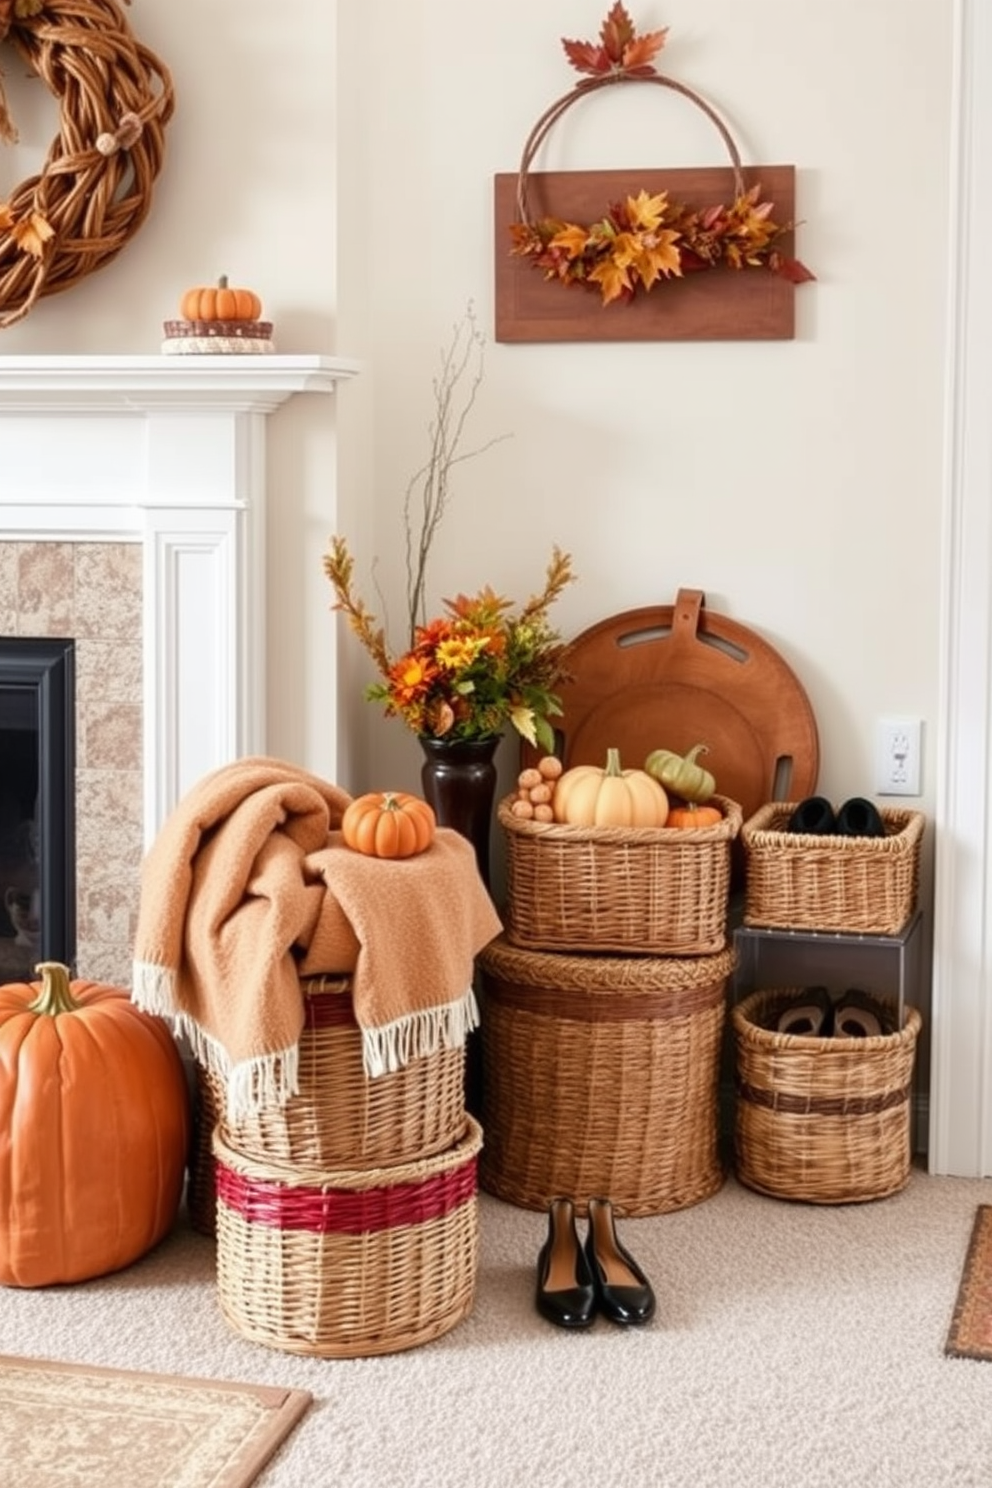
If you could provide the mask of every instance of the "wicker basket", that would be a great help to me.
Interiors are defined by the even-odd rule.
[[[736,1048],[737,1096],[735,1120],[735,1147],[738,1177],[745,1185],[769,1196],[825,1204],[850,1203],[882,1198],[903,1189],[909,1179],[911,1159],[911,1083],[921,1017],[916,1008],[906,1007],[902,1030],[854,1040],[780,1034],[773,1027],[794,993],[757,991],[732,1008],[731,1021]],[[895,1026],[896,1010],[877,999],[879,1012]]]
[[[727,943],[727,917],[731,867],[731,844],[742,826],[741,806],[725,797],[713,798],[724,812],[723,822],[700,828],[589,828],[519,819],[512,814],[513,794],[500,801],[497,818],[505,830],[507,843],[505,929],[511,944],[537,951],[611,951],[656,957],[705,955],[722,951]]]
[[[481,1127],[466,1116],[460,1140],[447,1151],[419,1161],[380,1169],[319,1171],[253,1161],[229,1146],[223,1126],[216,1128],[213,1141],[217,1178],[217,1272],[221,1312],[233,1329],[250,1340],[291,1353],[332,1357],[361,1357],[396,1352],[429,1342],[450,1330],[472,1310],[478,1267],[477,1156],[481,1146]]]
[[[373,1167],[420,1159],[451,1147],[463,1129],[465,1112],[465,1050],[440,1047],[435,1053],[417,1058],[398,1070],[370,1079],[364,1070],[361,1033],[354,1018],[348,978],[316,977],[303,980],[305,1023],[299,1046],[299,1092],[284,1105],[266,1107],[256,1114],[224,1123],[228,1138],[242,1155],[264,1164],[273,1160],[311,1169]],[[214,1125],[224,1116],[225,1090],[221,1077],[197,1066],[197,1116],[187,1192],[187,1206],[192,1226],[205,1234],[215,1233],[215,1191],[211,1142]]]
[[[925,822],[922,812],[884,807],[879,811],[886,828],[886,837],[868,838],[788,832],[784,829],[797,803],[772,803],[761,808],[740,828],[746,866],[744,924],[750,926],[860,934],[895,935],[908,923],[918,903],[920,851]]]
[[[541,1209],[557,1194],[572,1196],[581,1213],[590,1195],[610,1196],[619,1213],[632,1216],[657,1214],[693,1205],[718,1191],[724,1176],[718,1156],[718,1072],[727,980],[734,964],[734,951],[683,959],[572,957],[516,949],[501,935],[481,953],[484,1145],[479,1180],[486,1190],[520,1207]]]

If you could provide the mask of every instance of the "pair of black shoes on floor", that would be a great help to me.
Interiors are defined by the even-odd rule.
[[[833,835],[876,838],[886,836],[885,824],[877,808],[865,798],[855,797],[845,802],[836,813],[831,803],[825,797],[813,796],[799,803],[789,818],[786,828],[788,832],[818,835]]]
[[[777,1018],[776,1030],[780,1033],[810,1037],[859,1038],[876,1037],[886,1032],[879,1008],[869,996],[857,989],[849,989],[834,1001],[825,987],[816,986],[805,989]]]
[[[578,1239],[574,1201],[563,1196],[551,1200],[548,1217],[548,1235],[538,1256],[536,1302],[539,1313],[558,1327],[577,1329],[591,1326],[597,1312],[621,1325],[646,1324],[654,1314],[656,1302],[652,1288],[640,1267],[617,1238],[612,1203],[603,1197],[588,1200],[588,1231],[584,1246]]]

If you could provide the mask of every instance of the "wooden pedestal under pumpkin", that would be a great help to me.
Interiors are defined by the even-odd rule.
[[[67,969],[58,963],[40,964],[41,983],[0,985],[0,1280],[1,1285],[29,1287],[75,1282],[113,1272],[135,1261],[163,1238],[174,1223],[182,1192],[190,1127],[188,1087],[180,1055],[167,1024],[137,1008],[125,990],[92,982],[70,981]]]

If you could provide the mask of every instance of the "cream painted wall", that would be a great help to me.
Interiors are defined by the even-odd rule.
[[[570,549],[580,578],[558,608],[566,634],[623,608],[671,600],[680,584],[703,588],[709,605],[757,629],[784,653],[807,687],[821,729],[821,788],[836,799],[872,791],[875,719],[886,713],[918,714],[926,723],[924,810],[932,810],[935,756],[951,23],[947,0],[902,0],[850,0],[800,7],[792,0],[630,0],[640,28],[671,27],[663,68],[704,95],[726,118],[747,161],[798,166],[799,251],[819,280],[797,292],[798,336],[788,343],[490,346],[473,429],[479,440],[511,436],[461,470],[431,571],[434,597],[487,582],[522,598],[538,584],[553,541]],[[3,353],[152,351],[183,287],[224,273],[261,291],[281,349],[360,357],[365,371],[333,398],[298,397],[271,419],[269,748],[358,789],[382,781],[416,783],[414,743],[359,700],[364,658],[330,613],[319,558],[331,529],[351,537],[369,600],[371,555],[398,621],[402,611],[401,494],[424,453],[437,355],[470,298],[492,328],[492,174],[516,168],[525,134],[542,110],[575,82],[559,38],[595,36],[607,2],[505,0],[497,9],[450,0],[291,0],[213,0],[190,17],[167,0],[135,0],[128,12],[137,35],[172,68],[178,100],[151,217],[114,264],[40,307],[0,338]],[[722,148],[710,125],[685,102],[654,89],[620,89],[571,109],[537,164],[549,168],[719,164]],[[32,170],[55,127],[54,107],[2,57],[8,91],[25,143],[0,157],[0,191]],[[336,739],[334,697],[339,662],[344,706]]]
[[[836,799],[873,792],[875,720],[888,713],[925,719],[924,793],[917,804],[930,813],[934,796],[952,20],[945,0],[908,0],[894,26],[892,0],[849,0],[801,8],[791,0],[669,0],[629,9],[642,28],[671,27],[663,67],[704,95],[726,117],[746,160],[798,166],[799,251],[819,281],[797,291],[798,335],[792,343],[492,346],[473,426],[480,440],[508,431],[513,436],[463,469],[432,568],[435,596],[487,581],[521,598],[537,582],[552,541],[571,549],[580,578],[558,609],[567,633],[629,606],[669,601],[681,584],[703,588],[709,605],[759,630],[788,658],[808,689],[821,731],[821,789]],[[375,514],[372,550],[392,590],[402,592],[398,520],[403,488],[423,454],[437,352],[469,297],[491,328],[494,248],[490,204],[493,172],[515,169],[530,124],[577,79],[560,49],[561,36],[594,37],[606,5],[508,0],[494,13],[448,0],[341,3],[342,57],[368,56],[360,96],[368,177],[342,219],[361,224],[365,276],[374,287],[366,334],[341,347],[373,369],[346,396],[373,403],[359,490]],[[576,105],[553,133],[538,163],[549,168],[721,163],[723,148],[708,122],[685,102],[652,89],[620,89]],[[416,752],[399,729],[373,716],[362,719],[370,781],[415,769]]]

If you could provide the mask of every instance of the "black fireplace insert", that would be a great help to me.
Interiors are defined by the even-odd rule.
[[[75,815],[75,669],[72,639],[0,637],[0,981],[31,979],[38,960],[58,960],[73,969],[76,954]]]

